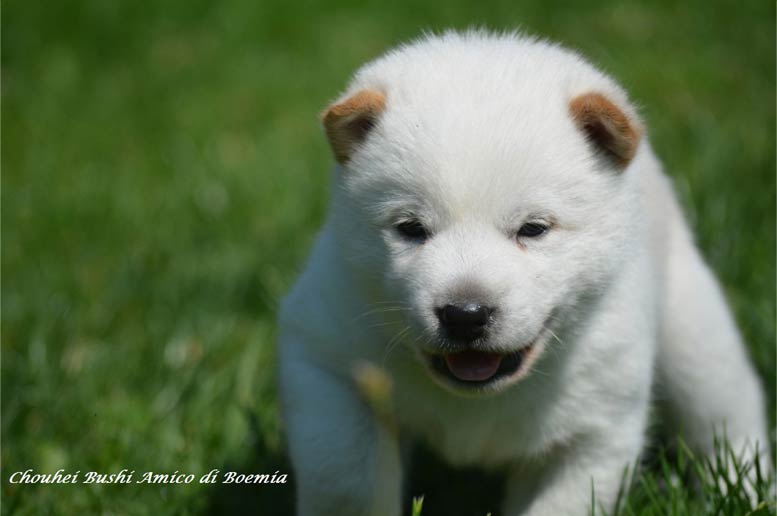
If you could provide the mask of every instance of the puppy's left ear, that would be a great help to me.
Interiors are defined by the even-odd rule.
[[[384,94],[374,90],[362,90],[348,98],[327,108],[322,114],[321,118],[331,147],[338,163],[344,164],[348,161],[357,146],[362,143],[377,122],[379,115],[385,110],[385,98]]]
[[[591,143],[607,160],[619,170],[625,169],[636,153],[641,136],[642,131],[638,121],[630,119],[619,107],[602,94],[598,93],[587,93],[571,99],[569,106],[570,112],[573,120]]]

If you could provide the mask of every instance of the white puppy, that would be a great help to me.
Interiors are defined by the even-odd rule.
[[[507,468],[508,473],[504,516],[585,514],[591,503],[592,484],[597,502],[612,506],[625,467],[634,462],[643,446],[648,410],[656,387],[676,430],[697,450],[711,451],[714,433],[725,431],[733,446],[752,458],[752,445],[768,446],[761,390],[719,286],[696,249],[670,185],[650,147],[637,114],[620,87],[578,55],[551,44],[519,36],[473,33],[430,36],[392,51],[359,70],[343,96],[324,112],[323,123],[337,162],[330,212],[305,271],[282,306],[280,344],[282,397],[301,515],[400,515],[400,439],[422,438],[451,463]],[[383,371],[391,384],[381,404],[373,400],[380,377],[367,363]]]

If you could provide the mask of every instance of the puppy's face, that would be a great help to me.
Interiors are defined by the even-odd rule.
[[[434,378],[446,386],[460,390],[488,392],[501,391],[527,374],[546,346],[554,345],[561,327],[594,300],[623,259],[632,223],[633,203],[625,170],[638,144],[638,132],[618,107],[601,95],[593,93],[541,102],[486,99],[464,107],[453,98],[423,98],[392,104],[392,97],[377,91],[361,91],[326,111],[324,124],[341,167],[340,184],[350,210],[343,210],[339,227],[349,259],[378,279],[379,301],[400,305],[403,322],[413,330],[407,339]]]

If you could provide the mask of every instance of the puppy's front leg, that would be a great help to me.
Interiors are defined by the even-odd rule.
[[[347,377],[338,376],[303,357],[289,351],[293,344],[282,341],[281,384],[284,414],[297,487],[297,515],[302,516],[398,516],[400,512],[400,496],[401,474],[397,440],[392,428],[376,419],[369,407],[364,403]]]
[[[503,510],[505,516],[529,515],[527,516],[582,515],[590,514],[592,503],[592,482],[594,499],[598,511],[602,508],[612,511],[626,469],[635,463],[642,445],[641,431],[637,431],[639,436],[603,436],[580,440],[567,447],[549,463],[542,466],[517,467],[508,474],[507,492]]]

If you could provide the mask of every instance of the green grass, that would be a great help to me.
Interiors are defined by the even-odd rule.
[[[700,514],[731,515],[762,515],[773,514],[776,508],[774,496],[774,479],[772,474],[763,475],[764,470],[758,457],[754,463],[740,461],[724,440],[717,444],[715,457],[697,457],[681,443],[676,453],[670,456],[663,450],[659,453],[649,474],[633,474],[624,484],[614,512],[597,511],[597,514],[620,516],[669,514],[690,516]],[[690,494],[689,485],[693,486]]]
[[[486,3],[428,0],[308,2],[208,2],[201,0],[150,2],[6,2],[2,39],[2,236],[2,514],[180,514],[238,512],[253,503],[265,514],[289,514],[291,486],[230,489],[224,486],[20,486],[6,482],[13,470],[184,471],[204,474],[214,468],[288,472],[275,394],[274,343],[276,303],[299,271],[326,206],[330,157],[315,117],[356,66],[424,29],[483,25],[494,28],[522,28],[575,46],[618,78],[641,106],[654,144],[674,180],[703,251],[723,283],[774,408],[775,354],[774,2],[595,2],[501,1]],[[696,511],[704,497],[683,487],[668,488],[658,469],[639,476],[633,514],[660,514],[673,495]],[[424,514],[432,514],[443,497],[428,486]],[[471,504],[473,515],[494,509]]]

